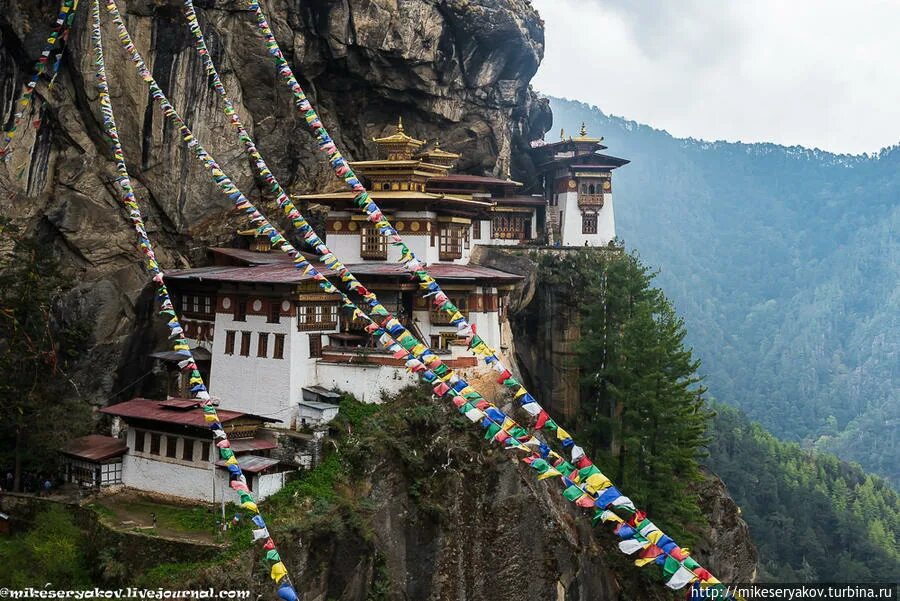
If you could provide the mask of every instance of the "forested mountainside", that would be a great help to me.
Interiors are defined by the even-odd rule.
[[[687,321],[688,340],[702,361],[711,396],[743,409],[779,437],[803,442],[854,461],[900,485],[900,402],[897,379],[900,362],[900,262],[897,233],[900,222],[900,146],[884,150],[876,156],[839,155],[797,147],[676,139],[664,131],[616,117],[581,103],[553,98],[554,138],[561,127],[574,134],[584,121],[591,135],[603,135],[610,153],[633,161],[615,173],[614,186],[618,235],[661,271],[658,282]]]
[[[775,582],[859,582],[872,581],[895,582],[900,574],[900,552],[896,543],[900,537],[900,497],[886,482],[830,455],[804,451],[795,443],[782,442],[734,408],[718,404],[713,426],[708,466],[727,483],[729,490],[740,507],[760,554],[760,580]]]

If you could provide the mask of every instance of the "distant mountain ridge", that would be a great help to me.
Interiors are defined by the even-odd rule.
[[[618,235],[661,271],[658,281],[688,322],[689,340],[703,361],[711,393],[721,401],[740,407],[777,435],[832,451],[900,484],[900,402],[896,380],[900,362],[900,266],[897,237],[900,226],[900,146],[891,147],[873,155],[850,155],[765,143],[715,142],[675,138],[664,131],[601,112],[597,107],[553,97],[554,129],[575,132],[584,121],[591,135],[603,135],[610,153],[633,161],[617,172],[613,182]]]

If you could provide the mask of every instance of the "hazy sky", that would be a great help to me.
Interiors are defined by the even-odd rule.
[[[817,147],[836,152],[873,152],[900,141],[900,1],[893,0],[532,0],[546,23],[546,57],[533,83],[539,91],[595,104],[605,112],[647,123],[680,137],[771,142]]]

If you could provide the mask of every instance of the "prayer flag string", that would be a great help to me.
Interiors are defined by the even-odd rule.
[[[292,91],[296,108],[303,116],[338,178],[343,180],[356,194],[355,202],[382,235],[401,250],[401,262],[407,270],[418,278],[420,287],[426,295],[432,295],[434,305],[448,314],[459,335],[465,338],[470,349],[500,374],[498,380],[511,392],[522,408],[536,419],[535,429],[549,429],[563,446],[571,452],[571,464],[541,442],[538,460],[531,456],[523,459],[544,477],[551,468],[567,484],[565,497],[581,506],[596,507],[595,520],[616,522],[616,533],[623,539],[619,546],[623,552],[630,553],[642,550],[642,555],[637,564],[655,563],[661,567],[668,586],[677,589],[691,583],[721,587],[721,583],[661,531],[597,469],[568,433],[554,421],[537,401],[511,374],[495,351],[481,338],[428,272],[425,264],[418,259],[373,200],[338,149],[295,77],[277,42],[258,1],[247,0],[249,8],[255,12],[258,27],[264,37],[268,54],[274,58],[277,72]],[[494,430],[494,424],[487,424],[491,440],[506,429]],[[629,514],[627,521],[617,515],[614,510],[623,510]],[[511,419],[501,413],[504,422]],[[552,465],[545,460],[549,457],[554,461]]]
[[[79,0],[63,0],[54,25],[36,62],[31,78],[23,85],[22,92],[14,107],[14,113],[12,122],[4,132],[2,144],[0,148],[0,160],[8,160],[11,153],[10,145],[17,134],[18,128],[33,99],[35,89],[41,75],[46,72],[49,64],[52,72],[51,86],[57,75],[66,43],[78,8]],[[51,65],[50,56],[57,44],[59,48],[55,58]],[[39,120],[34,122],[36,129],[40,124]]]
[[[426,359],[432,369],[425,368],[412,356],[406,363],[426,381],[434,384],[435,393],[451,397],[455,405],[472,421],[479,422],[488,430],[488,438],[508,447],[528,451],[532,456],[526,459],[527,463],[534,464],[541,480],[560,473],[556,469],[538,467],[543,460],[529,447],[537,447],[542,443],[533,437],[528,437],[527,432],[492,404],[488,402],[463,380],[459,378],[430,351],[426,350],[422,354],[429,354],[431,359]],[[178,125],[184,141],[194,148],[198,158],[202,158],[222,190],[227,194],[236,189],[236,203],[255,216],[255,220],[261,223],[260,231],[269,235],[274,246],[295,256],[296,252],[290,244],[249,202],[194,138],[190,131],[171,106],[134,50],[127,32],[122,24],[119,37],[129,50],[140,73],[151,87],[152,96],[161,103],[168,118]],[[398,358],[405,355],[409,357],[413,354],[403,350],[420,346],[408,332],[406,337],[400,336],[401,344],[394,342],[392,337],[369,318],[363,315],[370,323],[368,329],[385,347],[399,352]],[[386,320],[393,334],[405,330],[395,319]],[[327,278],[321,277],[319,283],[324,290],[343,295],[327,282]],[[306,265],[304,273],[318,273],[301,257],[294,263]],[[530,441],[530,446],[512,437],[512,433]],[[356,308],[349,300],[345,307]]]
[[[147,234],[140,210],[128,172],[111,102],[104,58],[99,0],[92,0],[92,38],[95,54],[96,79],[104,131],[110,142],[117,169],[117,190],[138,237],[139,248],[146,257],[146,266],[157,285],[157,299],[160,303],[159,315],[167,320],[173,350],[183,358],[177,365],[183,373],[188,374],[191,394],[202,408],[205,422],[211,431],[220,457],[224,461],[229,474],[229,486],[236,494],[239,506],[252,514],[252,520],[256,528],[253,532],[254,540],[263,540],[264,547],[270,552],[266,556],[270,572],[278,587],[278,594],[286,601],[297,601],[297,597],[265,522],[240,467],[240,461],[231,449],[231,445],[186,339],[164,280],[164,275],[157,261],[152,244]]]

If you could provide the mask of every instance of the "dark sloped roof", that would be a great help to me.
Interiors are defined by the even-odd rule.
[[[237,457],[238,464],[243,472],[254,473],[258,473],[278,464],[280,460],[254,455],[243,455]],[[215,464],[221,468],[228,468],[224,460],[219,460]]]
[[[167,401],[163,401],[140,398],[136,398],[125,402],[100,409],[103,413],[127,418],[141,419],[204,428],[208,426],[198,401],[193,401],[189,399],[174,399]],[[217,413],[220,423],[225,423],[242,417],[255,418],[263,421],[274,422],[279,422],[279,420],[241,412],[217,408]]]
[[[94,462],[99,462],[123,455],[127,452],[128,448],[125,442],[119,439],[108,436],[92,434],[71,440],[60,450],[63,454]]]

